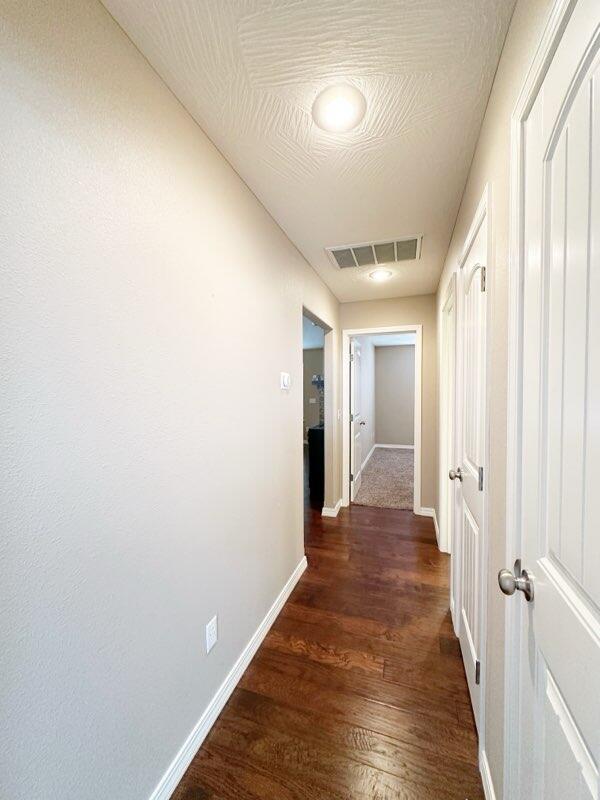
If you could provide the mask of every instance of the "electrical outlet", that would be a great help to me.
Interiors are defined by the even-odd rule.
[[[208,654],[217,642],[218,636],[217,617],[216,615],[207,623],[205,632],[206,636],[206,653]]]

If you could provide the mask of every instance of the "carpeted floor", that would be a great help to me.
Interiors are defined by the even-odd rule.
[[[409,510],[413,510],[414,451],[410,450],[390,448],[376,448],[362,472],[362,482],[354,503],[358,505]]]

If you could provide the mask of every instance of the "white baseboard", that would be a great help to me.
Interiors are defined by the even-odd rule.
[[[435,518],[436,513],[434,508],[426,507],[420,507],[414,511],[415,514],[428,517]]]
[[[323,517],[337,517],[339,511],[342,505],[342,501],[343,500],[339,499],[333,508],[329,507],[323,507],[321,512]]]
[[[377,448],[407,449],[414,450],[414,445],[410,445],[388,444],[378,444],[373,445]]]
[[[451,618],[454,632],[458,637],[455,615],[455,607],[454,598],[451,592],[450,597],[450,606]]]
[[[361,471],[363,470],[370,459],[377,445],[374,444],[363,462],[361,466]]]
[[[493,785],[489,764],[485,750],[480,751],[479,763],[484,793],[486,800],[496,800],[496,796]]]
[[[430,517],[433,519],[437,542],[439,548],[440,537],[440,533],[437,518],[436,512],[435,508],[421,507],[413,512],[418,515]]]
[[[176,788],[185,772],[233,691],[287,599],[307,566],[307,560],[304,555],[234,665],[205,710],[194,728],[182,746],[151,796],[149,800],[168,800]]]

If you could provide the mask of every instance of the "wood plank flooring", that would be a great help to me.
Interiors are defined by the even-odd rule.
[[[342,510],[337,519],[322,518],[316,510],[306,509],[306,549],[309,565],[173,796],[173,800],[447,800],[483,800],[477,764],[477,742],[462,663],[448,612],[449,560],[437,550],[432,520],[404,511],[354,506]]]

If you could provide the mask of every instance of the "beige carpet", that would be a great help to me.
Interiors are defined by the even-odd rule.
[[[414,451],[410,450],[390,448],[376,448],[363,470],[361,485],[354,502],[358,505],[413,510]]]

